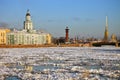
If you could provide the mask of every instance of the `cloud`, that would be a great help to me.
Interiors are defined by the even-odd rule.
[[[88,18],[85,19],[86,22],[90,22],[94,21],[94,19]]]
[[[4,22],[0,22],[0,28],[8,28],[8,24]]]
[[[54,20],[48,20],[48,22],[54,22]]]
[[[74,17],[73,20],[76,21],[81,21],[80,17]]]

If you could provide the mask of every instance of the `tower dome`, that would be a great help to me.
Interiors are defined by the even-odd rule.
[[[26,16],[30,16],[30,13],[27,13]]]
[[[25,17],[26,20],[24,22],[24,29],[28,31],[32,30],[33,28],[33,26],[30,14],[30,13],[28,9]]]
[[[112,34],[111,39],[112,42],[116,42],[117,40],[117,38],[115,34]]]
[[[26,16],[30,16],[30,13],[28,9],[26,15]]]

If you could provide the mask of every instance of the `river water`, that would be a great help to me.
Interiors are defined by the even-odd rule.
[[[36,73],[40,73],[38,74],[42,76],[42,78],[38,80],[42,80],[41,79],[45,80],[47,78],[44,76],[48,76],[48,74],[43,74],[42,72],[46,71],[44,70],[49,70],[49,75],[53,78],[49,79],[52,80],[54,79],[54,75],[59,78],[56,80],[60,80],[65,77],[67,78],[72,77],[72,78],[82,76],[84,74],[80,71],[83,70],[88,70],[86,71],[95,70],[101,70],[106,72],[101,74],[89,73],[88,79],[89,77],[90,79],[88,80],[93,80],[91,79],[96,78],[102,80],[118,80],[119,78],[120,77],[114,78],[116,77],[111,77],[107,76],[107,72],[110,73],[116,74],[118,70],[119,72],[120,70],[120,48],[112,47],[97,47],[99,48],[93,47],[88,48],[80,47],[64,47],[66,48],[60,47],[56,47],[58,48],[26,48],[28,49],[22,48],[7,48],[0,49],[1,57],[2,57],[0,61],[2,63],[7,63],[10,65],[5,67],[5,70],[0,69],[2,71],[7,73],[8,77],[5,78],[5,80],[19,80],[24,77],[24,79],[28,79],[30,78],[28,75],[28,78],[25,76],[27,76],[26,73],[32,74],[31,75],[32,78],[33,76],[35,80]],[[75,67],[79,67],[83,69],[80,70],[70,71]],[[29,69],[25,69],[25,66],[30,66],[31,68]],[[22,77],[18,78],[17,74],[20,75],[21,73]],[[56,71],[59,70],[61,69],[64,71],[58,72]],[[60,76],[57,75],[59,74],[64,75],[64,77]],[[6,72],[6,67],[8,71]],[[3,75],[5,75],[4,73]],[[83,77],[79,77],[81,78]],[[1,74],[2,76],[2,73]]]

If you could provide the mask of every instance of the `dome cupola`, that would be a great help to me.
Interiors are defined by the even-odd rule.
[[[30,13],[28,8],[26,15],[26,16],[30,16]]]

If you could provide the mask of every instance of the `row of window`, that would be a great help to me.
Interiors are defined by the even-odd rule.
[[[5,33],[0,33],[0,36],[5,36]]]
[[[6,40],[2,39],[0,41],[4,43],[5,41]]]
[[[26,23],[25,26],[25,28],[31,29],[32,28],[32,24],[30,23]]]

